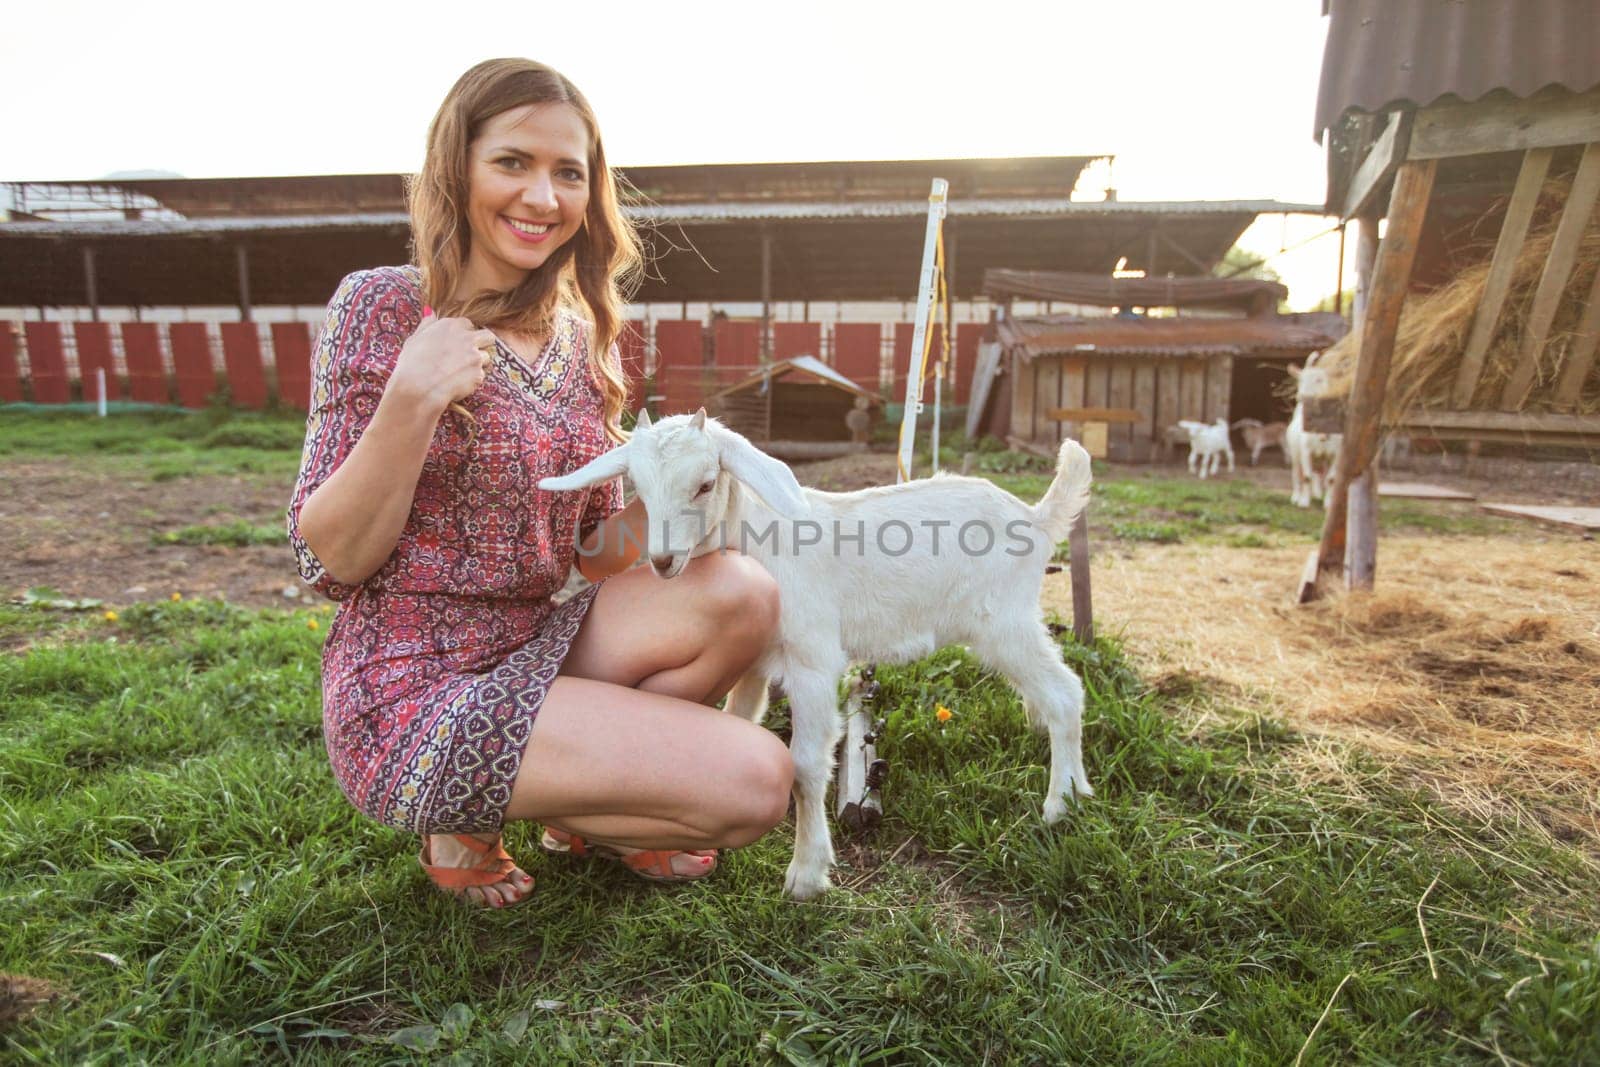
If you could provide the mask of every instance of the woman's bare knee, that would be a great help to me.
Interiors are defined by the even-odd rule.
[[[758,727],[760,735],[753,735],[735,771],[737,780],[727,794],[730,803],[726,812],[727,823],[721,835],[728,847],[739,847],[758,839],[783,820],[787,812],[793,781],[793,765],[787,749],[776,736]]]
[[[775,579],[759,562],[733,552],[704,558],[714,560],[697,599],[702,610],[710,615],[717,629],[751,635],[752,642],[763,648],[776,631],[779,613],[779,590]]]

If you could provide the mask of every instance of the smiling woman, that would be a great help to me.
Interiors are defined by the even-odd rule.
[[[357,272],[335,294],[316,357],[304,455],[289,513],[289,533],[303,579],[341,604],[323,650],[323,716],[328,753],[339,785],[358,808],[381,822],[425,835],[420,861],[438,886],[494,908],[524,899],[533,882],[502,849],[499,830],[506,818],[542,821],[548,850],[611,856],[647,879],[679,881],[711,873],[716,849],[750,842],[784,816],[793,769],[771,733],[713,709],[767,646],[777,625],[776,585],[761,567],[742,557],[708,557],[671,590],[646,570],[625,571],[638,556],[640,508],[624,508],[616,481],[582,495],[541,493],[537,481],[577,470],[622,437],[618,425],[624,391],[616,348],[624,282],[640,266],[639,243],[618,202],[595,116],[578,90],[555,70],[526,60],[490,60],[465,73],[448,95],[429,129],[427,157],[409,192],[416,265]],[[585,554],[583,574],[597,584],[557,605],[579,542],[623,548]]]

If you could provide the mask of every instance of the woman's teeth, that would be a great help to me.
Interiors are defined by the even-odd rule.
[[[508,218],[509,223],[520,232],[532,235],[542,235],[548,232],[553,228],[553,224],[531,224]]]

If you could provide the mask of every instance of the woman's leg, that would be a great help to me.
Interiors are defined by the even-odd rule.
[[[603,583],[537,719],[522,762],[535,773],[519,775],[507,817],[549,822],[559,828],[621,847],[693,850],[737,845],[758,837],[784,816],[793,771],[786,750],[769,731],[740,722],[748,729],[730,737],[714,720],[731,721],[720,713],[683,719],[684,702],[710,705],[721,699],[763,651],[777,629],[777,585],[761,564],[733,552],[695,558],[679,577],[665,581],[642,567],[614,576]],[[750,773],[744,788],[730,791],[709,778],[708,752],[729,757]],[[531,879],[515,871],[507,882],[480,892],[488,904],[513,901],[531,889]],[[434,836],[431,844],[440,863],[466,862],[470,854],[447,836]],[[580,778],[625,782],[623,797],[591,789],[563,774],[570,770]],[[688,877],[701,873],[708,861],[690,855],[674,859],[674,869]],[[641,747],[618,744],[617,734],[654,739],[663,726],[671,736]],[[688,748],[666,759],[662,745],[687,740]],[[600,688],[564,685],[570,679],[610,683]],[[640,717],[666,712],[662,721],[645,723]],[[676,700],[635,699],[654,694]]]

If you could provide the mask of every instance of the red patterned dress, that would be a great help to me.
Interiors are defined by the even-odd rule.
[[[620,483],[597,486],[587,494],[542,492],[538,480],[570,472],[606,450],[602,394],[588,367],[588,323],[566,310],[532,367],[499,344],[485,384],[463,402],[478,421],[472,437],[461,415],[447,412],[439,421],[416,487],[411,511],[392,555],[377,573],[355,586],[330,579],[298,531],[303,503],[343,462],[370,421],[404,342],[422,321],[420,274],[414,267],[385,268],[348,275],[334,295],[312,366],[312,396],[301,468],[287,515],[291,543],[302,578],[339,604],[323,650],[323,713],[326,746],[338,784],[360,810],[383,823],[421,833],[487,831],[500,827],[533,722],[596,593],[594,586],[558,606],[550,597],[564,585],[578,539],[621,505]]]

